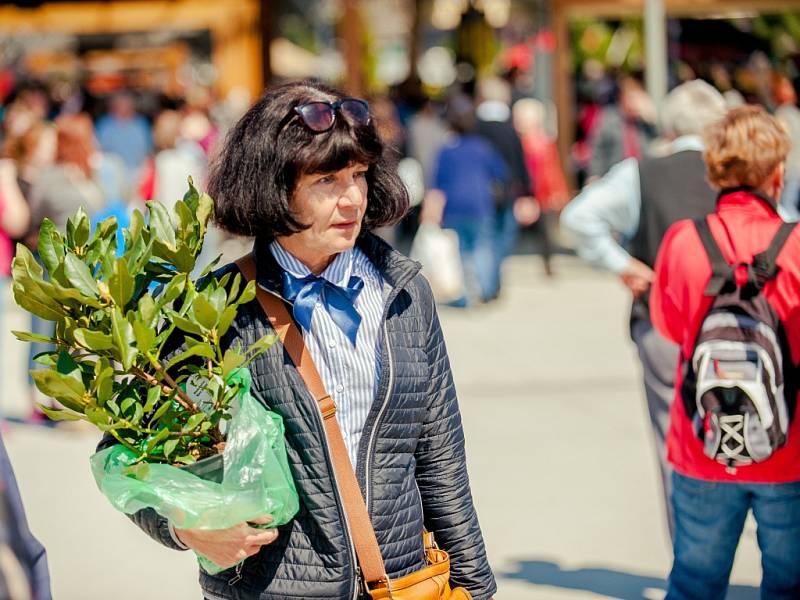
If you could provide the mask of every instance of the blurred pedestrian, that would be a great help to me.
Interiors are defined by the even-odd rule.
[[[45,549],[30,531],[12,466],[0,434],[0,598],[7,600],[51,600],[50,579],[47,558]]]
[[[41,171],[33,182],[30,195],[31,221],[35,237],[44,218],[49,218],[59,230],[65,231],[68,217],[72,216],[80,206],[90,215],[103,208],[105,201],[102,191],[95,181],[92,166],[92,158],[95,152],[95,142],[94,129],[91,119],[84,113],[73,115],[65,115],[56,119],[56,133],[57,137],[55,162]],[[35,248],[35,239],[30,239],[30,247]]]
[[[777,213],[790,141],[780,123],[758,106],[737,107],[705,131],[705,157],[709,181],[720,190],[715,213],[697,221],[679,221],[667,231],[658,254],[649,305],[654,326],[681,349],[667,444],[668,458],[674,468],[672,503],[675,517],[674,560],[668,583],[667,600],[721,600],[725,598],[734,556],[748,514],[752,509],[762,561],[761,599],[770,600],[800,597],[800,418],[787,418],[796,412],[798,382],[795,366],[800,358],[800,237]],[[694,341],[709,335],[720,336],[702,349]]]
[[[499,188],[495,196],[496,209],[495,214],[494,237],[496,291],[495,295],[499,294],[502,284],[502,264],[515,248],[520,224],[515,213],[515,205],[525,208],[536,207],[535,201],[531,195],[532,184],[521,143],[512,123],[511,103],[511,89],[509,83],[497,77],[488,77],[478,81],[477,88],[478,105],[476,109],[478,134],[484,137],[495,149],[504,160],[508,169],[508,176],[505,180],[505,185]]]
[[[10,160],[15,164],[17,183],[24,198],[29,201],[32,185],[42,171],[51,165],[55,159],[57,140],[55,127],[39,119],[35,112],[31,111],[20,103],[14,103],[7,109],[3,125],[5,135],[2,152],[2,157]]]
[[[32,183],[29,200],[31,215],[31,227],[25,242],[38,258],[38,239],[40,226],[45,218],[51,220],[58,230],[65,233],[68,219],[81,207],[89,214],[94,214],[105,207],[105,200],[101,189],[95,181],[92,165],[92,158],[95,152],[95,140],[93,124],[89,116],[83,113],[72,115],[63,115],[56,120],[56,145],[55,162],[40,171]],[[32,315],[31,328],[32,333],[53,337],[54,323]],[[34,359],[37,355],[52,348],[38,341],[30,345],[29,370],[40,368]],[[35,408],[37,401],[46,402],[30,380],[32,397],[32,419],[42,421],[47,419]]]
[[[617,104],[604,108],[600,114],[591,137],[591,160],[589,172],[590,179],[602,176],[614,165],[627,158],[642,159],[648,155],[648,147],[656,136],[656,110],[647,93],[636,79],[626,76],[619,83],[619,95]]]
[[[714,211],[715,194],[706,180],[701,133],[706,126],[723,116],[726,109],[723,97],[707,83],[697,80],[679,85],[667,95],[661,110],[662,135],[671,141],[668,156],[640,160],[629,158],[614,166],[604,177],[590,184],[566,207],[561,216],[561,227],[573,236],[579,255],[595,266],[616,273],[631,292],[632,300],[630,331],[641,361],[647,405],[661,472],[668,528],[671,534],[674,526],[670,508],[671,470],[666,458],[665,440],[674,390],[674,365],[678,350],[675,344],[663,338],[653,327],[649,314],[648,297],[657,251],[668,226],[681,219],[700,217]]]
[[[191,175],[196,186],[203,187],[205,182],[207,167],[206,157],[201,146],[183,135],[182,128],[185,120],[178,111],[165,110],[156,117],[153,133],[156,153],[145,169],[143,184],[140,188],[144,200],[156,200],[162,203],[171,211],[176,201],[182,199],[188,188],[188,179]]]
[[[466,307],[475,301],[487,302],[496,296],[498,284],[494,244],[495,198],[498,189],[504,189],[509,176],[507,167],[502,157],[486,139],[476,133],[476,122],[473,104],[467,96],[459,95],[449,100],[446,115],[452,134],[438,155],[433,180],[433,190],[426,196],[421,217],[423,221],[430,219],[457,233],[465,280],[468,284],[466,297],[453,301],[454,306]]]
[[[781,203],[785,218],[792,221],[800,220],[800,148],[800,109],[797,105],[797,94],[790,80],[784,76],[777,76],[774,82],[773,96],[777,106],[775,115],[785,126],[791,142],[791,149],[786,160],[785,186],[782,194]]]
[[[555,142],[545,130],[546,109],[540,101],[529,98],[524,98],[517,101],[512,108],[513,124],[521,140],[527,166],[533,182],[532,195],[536,200],[542,212],[541,216],[532,226],[539,239],[546,275],[552,275],[551,257],[553,252],[552,233],[555,215],[559,213],[568,200],[568,188]]]
[[[128,179],[131,184],[139,178],[139,171],[150,152],[153,146],[150,125],[144,117],[136,112],[134,97],[128,91],[119,91],[112,96],[108,113],[100,118],[97,123],[97,138],[103,151],[116,154],[121,157],[126,167]]]
[[[440,109],[428,98],[420,110],[410,118],[408,128],[408,154],[419,162],[422,167],[425,186],[429,189],[433,184],[434,170],[438,153],[444,144],[448,134],[448,129],[440,113]]]

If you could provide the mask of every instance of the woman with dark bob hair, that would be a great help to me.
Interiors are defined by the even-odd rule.
[[[268,90],[233,128],[212,170],[208,190],[216,200],[216,221],[231,233],[256,237],[253,253],[255,276],[260,289],[281,300],[293,318],[328,394],[336,405],[335,419],[344,440],[339,456],[346,454],[356,474],[349,476],[363,497],[388,577],[393,580],[426,567],[423,530],[430,531],[451,559],[451,587],[462,586],[477,600],[490,599],[496,588],[473,504],[466,467],[463,429],[445,344],[429,286],[414,263],[371,233],[373,229],[396,222],[408,207],[407,193],[392,169],[366,103],[312,80],[287,84]],[[225,530],[178,530],[152,511],[139,511],[133,519],[156,540],[173,549],[191,548],[228,569],[214,576],[201,570],[200,583],[206,599],[267,600],[294,598],[355,599],[365,595],[353,538],[361,526],[354,527],[342,499],[342,473],[331,458],[337,451],[324,429],[319,407],[287,352],[288,345],[277,343],[250,365],[254,394],[285,420],[288,459],[300,499],[300,511],[290,523],[276,529],[255,529],[251,525],[270,522],[269,516]],[[252,343],[274,329],[257,299],[241,307],[224,343]],[[236,262],[222,268],[217,275],[239,270]]]

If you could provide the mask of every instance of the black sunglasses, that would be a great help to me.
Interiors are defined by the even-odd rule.
[[[345,98],[334,102],[318,101],[305,103],[294,107],[294,112],[299,115],[307,127],[313,131],[319,133],[324,132],[332,128],[335,122],[337,110],[359,125],[368,125],[371,119],[367,102],[363,100],[354,98]]]

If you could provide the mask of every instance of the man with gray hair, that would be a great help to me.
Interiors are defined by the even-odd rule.
[[[664,338],[654,329],[649,316],[648,296],[658,247],[668,228],[677,220],[700,218],[714,211],[716,195],[706,181],[700,134],[705,127],[723,116],[726,110],[725,100],[716,89],[700,79],[679,85],[666,96],[660,111],[662,134],[667,142],[667,155],[645,159],[628,158],[612,167],[606,175],[590,184],[567,206],[561,217],[561,226],[573,236],[578,254],[593,265],[616,273],[631,292],[633,301],[630,322],[631,336],[637,347],[642,365],[646,398],[660,465],[668,526],[671,535],[674,525],[670,500],[671,484],[671,469],[666,459],[665,437],[669,424],[669,413],[674,394],[674,366],[677,361],[678,347]]]

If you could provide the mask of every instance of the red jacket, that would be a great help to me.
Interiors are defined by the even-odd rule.
[[[681,361],[692,354],[695,337],[702,319],[714,299],[704,297],[703,293],[711,275],[711,266],[693,223],[687,220],[676,223],[667,232],[660,247],[655,269],[656,273],[650,296],[651,319],[662,335],[680,345],[682,354],[677,368],[675,400],[672,405],[670,429],[667,436],[668,458],[678,473],[705,480],[762,483],[780,483],[800,480],[800,414],[796,415],[789,428],[787,444],[766,461],[738,468],[734,474],[727,473],[725,466],[705,456],[701,439],[696,436],[681,399]],[[748,192],[734,192],[724,196],[719,200],[716,212],[709,217],[710,228],[729,264],[751,264],[753,255],[765,251],[783,220],[767,202]],[[764,294],[783,322],[794,363],[800,362],[800,234],[796,230],[789,238],[777,262],[780,270],[776,278],[765,286]],[[742,283],[747,279],[741,267],[736,274]]]

